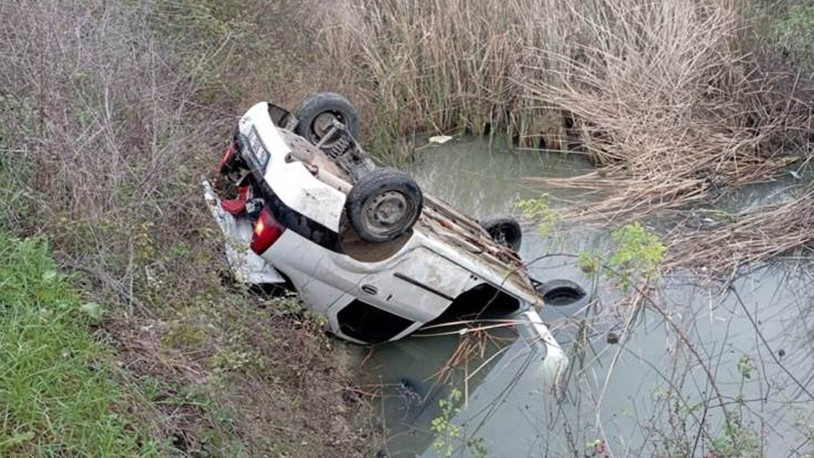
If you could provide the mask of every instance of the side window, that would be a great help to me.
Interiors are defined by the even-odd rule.
[[[338,312],[337,317],[340,329],[346,336],[366,342],[373,343],[386,341],[394,337],[412,325],[412,321],[370,305],[358,300],[354,300],[344,308]]]
[[[458,295],[446,310],[430,324],[467,319],[502,317],[509,315],[519,310],[520,302],[517,298],[488,284],[482,283]]]

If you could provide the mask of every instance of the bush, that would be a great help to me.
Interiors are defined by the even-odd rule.
[[[550,148],[563,148],[563,119],[560,110],[534,100],[526,83],[530,81],[556,81],[560,77],[548,53],[560,51],[566,44],[563,24],[557,24],[557,12],[567,6],[552,7],[546,2],[519,0],[486,0],[477,2],[400,0],[396,1],[368,0],[348,0],[330,20],[325,30],[327,47],[332,60],[345,65],[344,79],[370,90],[369,100],[376,115],[370,119],[376,151],[387,152],[392,142],[417,129],[426,129],[439,132],[468,131],[475,134],[494,133],[516,136],[523,145],[544,144]]]
[[[303,81],[319,74],[302,70],[309,38],[307,2],[250,0],[211,1],[185,0],[110,1],[28,0],[0,3],[0,182],[0,218],[18,234],[48,238],[60,266],[73,272],[76,286],[107,310],[101,327],[128,371],[126,380],[135,385],[130,414],[165,451],[203,456],[280,455],[295,457],[325,456],[329,449],[343,456],[357,456],[367,439],[354,431],[339,436],[333,432],[349,425],[360,408],[346,409],[340,396],[348,378],[335,351],[324,351],[331,343],[316,325],[305,330],[302,317],[275,318],[262,307],[279,305],[279,300],[254,296],[229,281],[221,234],[202,198],[200,176],[213,172],[240,113],[258,98],[288,102],[311,90]],[[49,425],[33,419],[29,428],[9,431],[15,453],[61,454],[32,441],[49,435]],[[114,438],[124,455],[134,448]],[[281,418],[294,427],[281,431],[276,423]],[[307,431],[310,447],[302,447],[302,431]],[[21,399],[15,410],[36,399]],[[287,346],[296,337],[297,352]],[[88,305],[86,315],[100,310]],[[106,456],[107,448],[93,455]]]
[[[794,95],[810,83],[796,78],[794,67],[778,61],[770,37],[759,34],[750,2],[734,0],[613,0],[567,1],[487,0],[482,2],[397,0],[350,0],[337,17],[339,25],[327,29],[329,48],[336,61],[346,63],[346,72],[369,91],[378,116],[373,120],[381,152],[387,152],[390,143],[416,128],[438,131],[463,130],[478,134],[493,131],[515,137],[522,144],[544,143],[548,148],[573,148],[589,155],[597,164],[611,166],[607,171],[568,181],[551,180],[548,184],[575,185],[611,192],[591,213],[599,218],[630,217],[632,213],[674,207],[705,199],[719,190],[764,180],[794,160],[783,155],[800,147],[807,147],[812,115],[805,93]],[[803,24],[809,7],[796,7],[788,26],[809,33]]]

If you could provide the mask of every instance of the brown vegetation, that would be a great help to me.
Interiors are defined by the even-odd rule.
[[[598,202],[577,209],[569,216],[604,222],[625,222],[660,211],[711,203],[728,191],[750,184],[770,181],[796,161],[801,168],[810,154],[810,140],[814,130],[811,100],[811,81],[804,71],[782,58],[771,38],[757,35],[760,18],[752,16],[749,2],[687,0],[639,5],[631,1],[610,2],[613,27],[604,26],[596,36],[610,36],[616,39],[588,45],[581,58],[564,61],[569,83],[563,86],[540,85],[536,96],[574,114],[582,147],[605,166],[596,172],[569,180],[547,180],[546,184],[594,189],[604,197]],[[807,215],[808,195],[795,202],[760,215],[755,212],[735,218],[738,222],[709,233],[673,232],[670,266],[704,266],[716,274],[730,274],[738,266],[757,262],[810,244]],[[582,22],[601,24],[596,15],[581,13]]]
[[[802,257],[808,254],[814,240],[814,193],[808,192],[786,203],[751,210],[731,217],[732,221],[713,229],[701,231],[679,231],[671,240],[673,250],[664,268],[687,267],[699,267],[718,277],[730,280],[738,273],[737,266],[751,266],[779,255],[789,255]]]
[[[362,456],[377,443],[364,426],[367,408],[343,395],[353,376],[345,347],[326,336],[315,319],[303,313],[297,300],[261,297],[229,282],[220,234],[202,200],[199,177],[212,171],[244,105],[260,97],[294,105],[303,94],[318,88],[307,70],[309,34],[308,13],[300,2],[162,0],[130,2],[44,0],[0,3],[0,206],[1,224],[21,234],[48,237],[62,266],[72,272],[78,286],[108,310],[101,336],[117,349],[123,380],[135,394],[125,416],[157,439],[162,453],[195,456]]]
[[[777,18],[768,15],[760,2],[741,0],[678,0],[655,2],[638,0],[564,1],[493,1],[475,2],[349,0],[327,32],[333,57],[346,63],[347,73],[370,91],[379,117],[375,118],[376,135],[391,139],[417,127],[436,131],[467,130],[474,133],[497,132],[515,137],[520,141],[589,155],[601,168],[593,173],[570,179],[543,180],[546,185],[587,188],[603,197],[572,210],[565,217],[615,224],[637,219],[653,212],[713,201],[729,189],[769,180],[807,154],[812,131],[811,80],[802,67],[796,66],[788,48],[781,47],[775,33]],[[768,13],[781,16],[788,1]]]
[[[245,447],[252,455],[283,450],[291,456],[354,455],[367,447],[365,434],[347,434],[362,408],[344,404],[341,389],[351,375],[333,356],[338,345],[324,337],[309,317],[282,301],[259,298],[221,280],[228,272],[218,234],[200,197],[198,176],[210,172],[238,114],[250,103],[263,98],[293,107],[308,93],[326,89],[346,93],[363,111],[363,134],[378,154],[400,153],[395,141],[413,130],[504,134],[522,143],[564,150],[576,146],[605,166],[595,174],[550,184],[596,188],[606,197],[572,215],[613,222],[715,198],[721,190],[767,179],[807,151],[812,125],[806,78],[777,58],[747,0],[583,0],[485,0],[481,1],[345,0],[326,8],[316,1],[196,0],[103,1],[32,0],[0,3],[0,215],[4,224],[21,234],[48,236],[62,265],[76,273],[77,284],[111,309],[106,329],[134,383],[163,386],[157,414],[145,420],[160,438],[181,435],[188,453],[215,441],[223,453]],[[808,209],[808,198],[763,216],[747,217],[725,231],[677,239],[676,252],[700,246],[705,259],[760,260],[783,249],[809,244],[807,224],[790,224]],[[222,407],[236,414],[237,422],[226,427],[214,419]],[[186,401],[179,393],[192,390],[207,401]],[[302,437],[290,428],[307,430],[309,447],[298,447]],[[246,363],[246,353],[269,364],[261,367]],[[287,345],[292,338],[301,344],[294,353]],[[191,413],[178,422],[174,412]]]
[[[428,2],[416,0],[394,1],[368,0],[349,0],[339,6],[331,27],[324,29],[331,58],[344,65],[344,79],[368,90],[370,103],[378,116],[371,119],[374,137],[386,143],[417,129],[438,132],[468,131],[475,134],[494,133],[517,137],[521,144],[538,144],[542,141],[550,148],[559,149],[564,146],[563,118],[560,112],[533,99],[533,91],[523,83],[532,81],[549,83],[557,80],[551,54],[565,49],[565,24],[557,25],[550,2],[519,0],[487,0],[475,2],[433,0]]]
[[[680,0],[645,4],[634,1],[605,2],[604,9],[577,12],[572,21],[594,24],[599,28],[591,41],[582,45],[579,58],[561,58],[565,85],[536,85],[536,96],[574,114],[581,146],[601,164],[607,164],[598,172],[568,180],[553,180],[551,184],[588,187],[608,192],[600,204],[589,207],[587,216],[614,219],[639,218],[652,211],[709,200],[724,189],[768,180],[796,159],[797,148],[806,145],[811,129],[811,107],[799,86],[794,70],[768,58],[764,43],[756,42],[749,29],[744,2]],[[607,40],[595,37],[614,37]]]

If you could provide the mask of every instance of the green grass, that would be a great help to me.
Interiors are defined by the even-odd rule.
[[[777,21],[776,32],[786,52],[801,58],[802,62],[810,70],[814,69],[814,4],[802,1],[792,5],[786,13]]]
[[[41,241],[18,240],[0,231],[0,457],[47,457],[56,456],[87,457],[154,456],[158,454],[154,443],[141,441],[141,434],[124,418],[116,413],[122,389],[112,378],[110,350],[93,337],[91,327],[98,316],[98,306],[84,303],[65,278],[57,271],[46,244]]]

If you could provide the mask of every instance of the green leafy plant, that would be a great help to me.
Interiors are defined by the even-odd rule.
[[[473,453],[476,458],[486,458],[489,454],[489,450],[485,443],[484,439],[481,437],[474,437],[467,440],[467,446]]]
[[[623,290],[627,291],[635,282],[640,280],[647,281],[655,279],[659,274],[659,270],[662,264],[666,247],[658,236],[637,222],[626,225],[612,232],[611,236],[616,245],[616,250],[605,260],[599,254],[588,252],[583,252],[579,254],[577,261],[579,268],[590,277],[598,275],[601,271],[608,277],[619,282]],[[603,265],[608,268],[602,271]]]
[[[530,199],[520,200],[514,205],[520,209],[525,217],[538,223],[538,232],[542,238],[549,236],[553,231],[558,220],[558,214],[550,205],[548,197],[544,195]]]
[[[733,458],[737,457],[754,458],[763,456],[760,439],[756,431],[744,424],[742,412],[731,411],[728,415],[722,432],[714,438],[711,444],[712,455],[718,458]],[[744,399],[743,386],[744,382],[751,379],[755,368],[752,358],[744,353],[737,361],[737,369],[741,377],[741,384],[740,391],[734,398],[739,405],[744,406]]]
[[[124,398],[130,394],[129,387],[116,383],[116,375],[111,363],[112,351],[93,337],[90,325],[101,318],[101,306],[94,303],[84,303],[65,277],[58,273],[45,243],[37,240],[18,240],[0,231],[0,380],[0,447],[0,457],[89,456],[107,457],[122,456],[158,456],[158,445],[122,415]]]
[[[602,264],[602,259],[598,255],[587,252],[583,252],[579,254],[577,262],[579,268],[587,275],[591,277],[597,274],[601,268]]]
[[[739,360],[737,365],[740,373],[743,379],[751,379],[752,373],[754,370],[754,366],[751,359],[748,355],[743,355]]]
[[[446,399],[439,400],[439,406],[442,413],[431,421],[430,430],[436,435],[433,443],[433,447],[438,454],[443,457],[451,457],[459,447],[464,446],[477,458],[486,458],[489,454],[489,450],[483,438],[478,436],[474,436],[464,440],[465,436],[465,431],[463,427],[452,422],[452,418],[460,412],[458,405],[461,401],[462,395],[461,391],[453,387]]]
[[[451,422],[452,418],[461,411],[457,406],[462,396],[461,391],[456,388],[453,388],[447,398],[439,401],[439,406],[441,410],[441,414],[432,420],[430,428],[432,432],[436,435],[433,443],[433,447],[440,456],[447,457],[452,456],[456,448],[455,443],[461,438],[462,430],[460,426]]]
[[[738,418],[730,418],[725,427],[722,433],[714,438],[711,445],[712,455],[718,458],[757,458],[762,456],[759,438],[755,432],[749,428],[745,427]]]
[[[628,290],[636,279],[651,280],[657,277],[666,249],[660,238],[637,222],[622,227],[612,232],[612,238],[618,247],[616,253],[612,255],[608,261],[609,266],[613,269],[614,274],[624,290]]]

